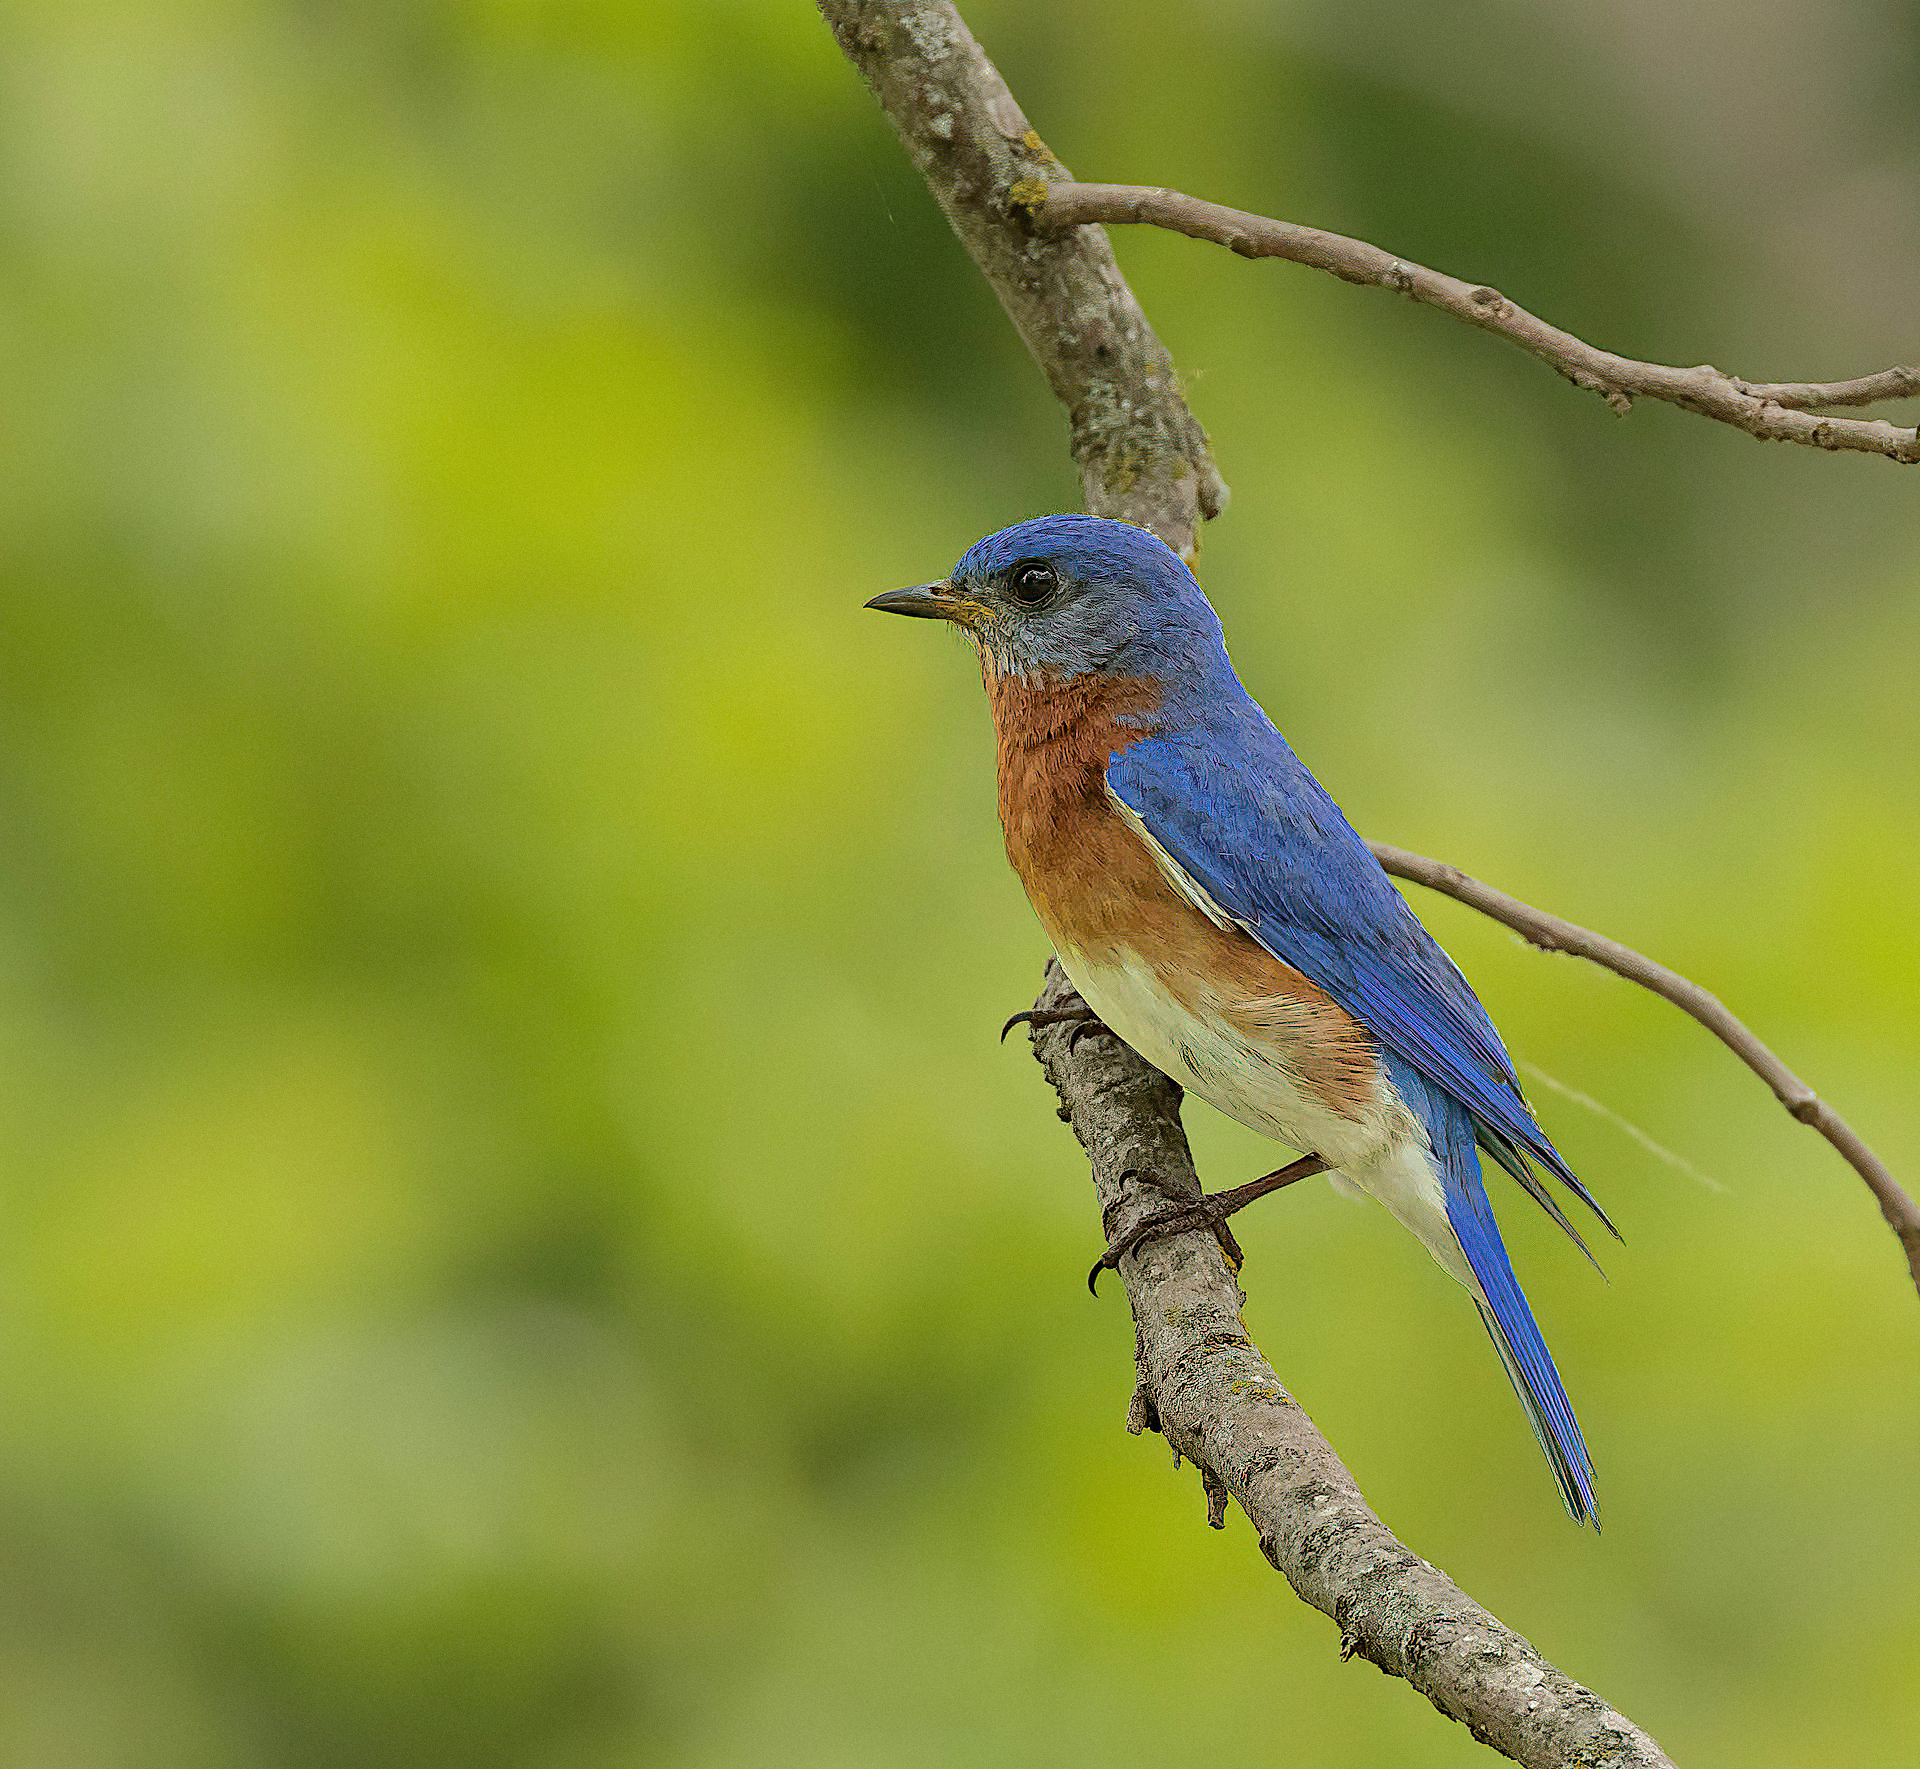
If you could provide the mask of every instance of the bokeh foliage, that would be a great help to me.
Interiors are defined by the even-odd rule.
[[[991,1034],[1034,990],[1045,948],[997,849],[985,716],[962,654],[857,604],[942,569],[975,534],[1075,497],[1059,415],[810,7],[510,0],[14,0],[0,25],[0,1645],[0,1760],[23,1769],[1476,1763],[1479,1747],[1335,1645],[1154,1443],[1122,1434],[1131,1342],[1119,1300],[1080,1287],[1098,1232],[1080,1162],[1024,1052]],[[1245,676],[1360,824],[1638,944],[1720,990],[1909,1177],[1920,1175],[1920,576],[1914,476],[1879,461],[1767,448],[1664,409],[1620,421],[1504,347],[1377,295],[1163,237],[1127,236],[1121,257],[1184,370],[1236,497],[1201,561]],[[1621,983],[1528,953],[1462,909],[1421,903],[1525,1058],[1676,1148],[1725,1190],[1658,1163],[1613,1125],[1543,1091],[1545,1119],[1627,1231],[1605,1287],[1504,1196],[1515,1251],[1597,1453],[1608,1532],[1570,1528],[1470,1309],[1382,1216],[1305,1187],[1247,1220],[1249,1322],[1393,1526],[1694,1766],[1909,1761],[1920,1681],[1920,1313],[1864,1188],[1697,1028]],[[1764,377],[1844,376],[1912,356],[1920,32],[1914,7],[1387,5],[980,5],[970,14],[1049,141],[1083,175],[1162,182],[1349,232],[1483,281],[1614,348]],[[1264,1171],[1268,1150],[1196,1105],[1190,1126],[1211,1184]]]

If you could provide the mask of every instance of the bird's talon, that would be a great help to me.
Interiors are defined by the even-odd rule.
[[[1110,1033],[1109,1028],[1095,1016],[1088,1016],[1086,1019],[1074,1025],[1068,1036],[1068,1055],[1074,1054],[1081,1037]]]
[[[1097,1295],[1097,1276],[1102,1269],[1118,1269],[1118,1261],[1147,1240],[1205,1228],[1214,1232],[1231,1272],[1237,1276],[1244,1263],[1244,1253],[1227,1225],[1228,1218],[1258,1198],[1325,1170],[1329,1164],[1319,1155],[1308,1155],[1247,1185],[1178,1202],[1172,1208],[1149,1215],[1111,1246],[1089,1274],[1089,1289]],[[1165,1187],[1151,1170],[1137,1174],[1131,1170],[1121,1178],[1141,1177],[1165,1192]]]
[[[1082,1007],[1077,1009],[1027,1009],[1010,1016],[1001,1029],[999,1037],[1002,1043],[1014,1026],[1025,1022],[1033,1031],[1064,1024],[1073,1028],[1069,1036],[1069,1052],[1073,1049],[1079,1037],[1094,1032],[1108,1030],[1090,1009]]]
[[[1154,1214],[1138,1224],[1118,1241],[1112,1244],[1090,1271],[1088,1281],[1090,1291],[1097,1296],[1097,1277],[1102,1270],[1111,1269],[1118,1271],[1118,1262],[1146,1241],[1203,1227],[1214,1226],[1203,1205],[1187,1204]],[[1234,1269],[1238,1271],[1238,1262],[1234,1261]]]

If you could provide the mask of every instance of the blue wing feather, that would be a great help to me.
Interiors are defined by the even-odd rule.
[[[1207,721],[1178,736],[1147,738],[1113,758],[1107,781],[1174,859],[1267,949],[1316,983],[1372,1031],[1385,1051],[1401,1057],[1468,1110],[1480,1143],[1511,1173],[1529,1156],[1563,1182],[1612,1231],[1613,1225],[1534,1120],[1503,1044],[1471,987],[1412,912],[1339,809],[1252,701],[1215,709]],[[1578,1243],[1579,1237],[1541,1188],[1528,1187]]]
[[[1598,1521],[1594,1498],[1594,1472],[1587,1446],[1557,1370],[1512,1267],[1483,1184],[1475,1146],[1475,1128],[1468,1112],[1404,1062],[1390,1055],[1385,1059],[1395,1086],[1428,1127],[1436,1165],[1442,1176],[1448,1219],[1482,1294],[1480,1313],[1551,1468],[1568,1511],[1578,1521]]]

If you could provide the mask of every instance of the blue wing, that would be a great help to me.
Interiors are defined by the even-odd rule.
[[[1529,1157],[1558,1177],[1612,1230],[1613,1226],[1531,1116],[1502,1042],[1470,986],[1412,913],[1342,813],[1251,701],[1218,709],[1190,735],[1145,739],[1113,759],[1106,774],[1111,788],[1176,862],[1266,949],[1313,981],[1373,1032],[1394,1085],[1426,1127],[1445,1192],[1447,1218],[1481,1292],[1480,1312],[1575,1520],[1594,1517],[1591,1459],[1558,1374],[1512,1269],[1481,1179],[1476,1143],[1513,1175],[1583,1249],[1584,1242],[1529,1166]]]
[[[1266,949],[1316,983],[1372,1031],[1385,1051],[1399,1057],[1467,1110],[1479,1144],[1586,1250],[1577,1231],[1528,1165],[1529,1157],[1555,1175],[1615,1234],[1611,1221],[1554,1148],[1528,1109],[1507,1052],[1472,988],[1412,912],[1336,805],[1253,702],[1218,709],[1190,734],[1145,739],[1113,758],[1107,782],[1180,866]]]

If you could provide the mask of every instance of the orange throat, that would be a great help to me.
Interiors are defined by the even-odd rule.
[[[1114,811],[1106,789],[1105,771],[1112,757],[1153,733],[1146,722],[1161,702],[1160,686],[1146,679],[1089,674],[1066,679],[1003,675],[982,662],[996,732],[999,806],[1008,856],[1054,944],[1081,945],[1087,918],[1107,919],[1091,907],[1137,868],[1145,852]]]

